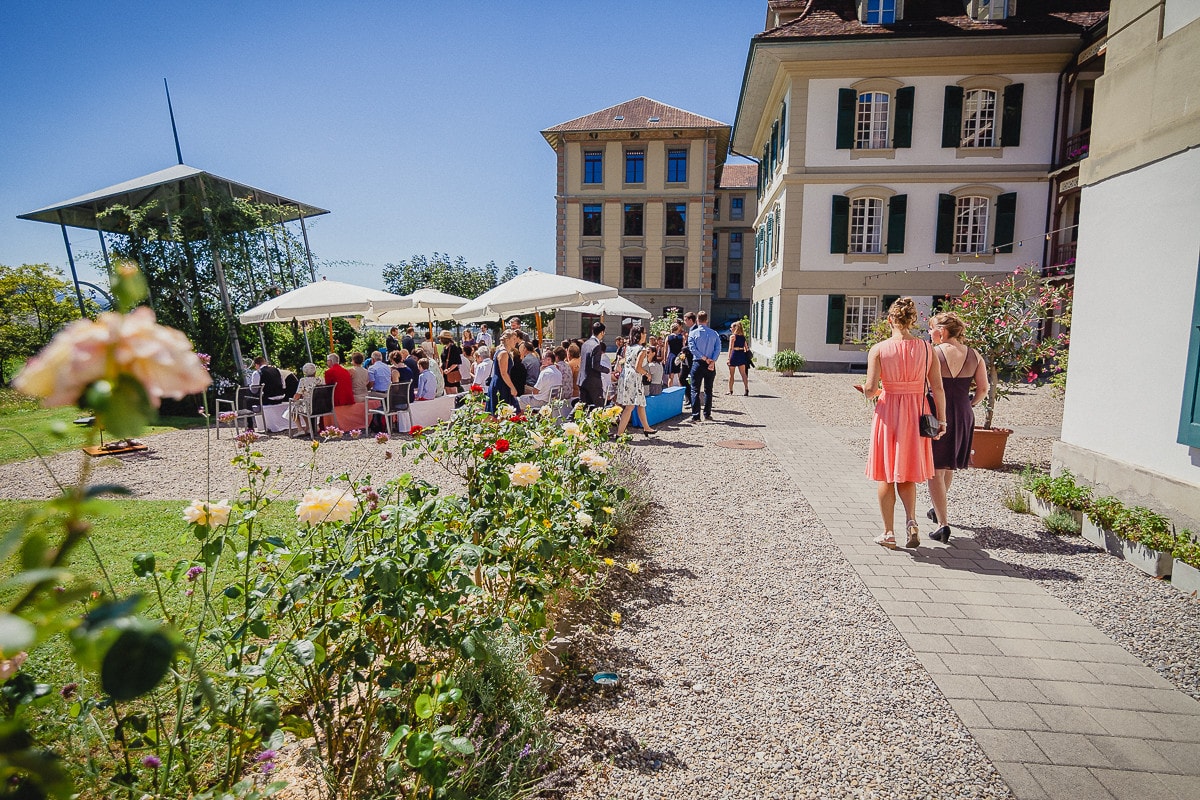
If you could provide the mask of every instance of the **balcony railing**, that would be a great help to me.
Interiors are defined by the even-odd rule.
[[[1052,252],[1051,262],[1043,271],[1045,276],[1050,277],[1070,276],[1075,274],[1077,243],[1071,242],[1054,246]]]
[[[1090,143],[1090,127],[1066,139],[1063,150],[1063,163],[1068,164],[1076,162],[1081,160],[1089,155]]]

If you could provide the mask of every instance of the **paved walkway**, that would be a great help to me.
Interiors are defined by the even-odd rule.
[[[762,434],[846,556],[1018,798],[1171,798],[1200,799],[1200,703],[1185,695],[1033,581],[1020,577],[1010,565],[994,559],[967,536],[953,538],[949,547],[925,539],[919,549],[888,551],[870,542],[881,529],[874,484],[865,479],[863,460],[838,438],[785,399],[763,396],[746,398],[746,412],[763,425]],[[897,501],[897,537],[903,542],[903,508]]]

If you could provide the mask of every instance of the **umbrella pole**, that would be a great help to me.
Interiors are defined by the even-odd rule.
[[[542,319],[540,311],[535,312],[536,329],[539,346],[544,348]]]
[[[311,363],[315,363],[314,360],[309,337],[307,325],[305,323],[301,323],[301,327],[303,332],[308,360]]]
[[[260,324],[257,326],[258,330],[258,334],[262,351],[262,355],[270,361],[269,357],[267,353],[267,348],[264,331],[264,324]]]
[[[332,317],[328,317],[327,320],[328,326],[329,348],[329,353],[335,353],[334,341],[334,337],[332,321]]]

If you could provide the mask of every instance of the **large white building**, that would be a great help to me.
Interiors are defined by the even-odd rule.
[[[1054,460],[1108,492],[1167,511],[1180,522],[1200,520],[1200,214],[1200,4],[1192,0],[1113,0],[1104,74],[1097,80],[1088,157],[1080,162],[1081,206],[1069,375],[1061,440],[1055,445]]]
[[[998,274],[1023,266],[1038,269],[1043,261],[1059,76],[1079,50],[1086,31],[1106,15],[1107,1],[957,0],[770,0],[765,31],[752,38],[732,136],[732,151],[760,160],[752,316],[753,347],[763,357],[788,348],[803,353],[813,368],[842,369],[865,362],[865,351],[855,344],[896,295],[912,295],[928,308],[939,297],[960,292],[959,272]]]

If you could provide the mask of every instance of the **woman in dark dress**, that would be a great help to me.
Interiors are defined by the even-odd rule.
[[[494,414],[500,404],[506,404],[519,411],[519,396],[524,384],[524,378],[513,373],[524,373],[524,368],[513,352],[513,347],[519,339],[519,334],[511,329],[504,332],[497,347],[488,389],[487,410]],[[518,377],[521,381],[520,388],[513,380]]]
[[[988,397],[987,365],[978,352],[966,346],[961,338],[965,329],[961,320],[954,313],[939,313],[930,319],[930,332],[940,365],[946,401],[947,429],[945,435],[933,441],[934,477],[927,482],[933,505],[927,516],[940,526],[930,537],[946,543],[951,536],[948,521],[948,494],[955,470],[966,468],[969,464],[975,420],[974,407]]]
[[[745,396],[749,396],[748,381],[748,368],[750,361],[750,348],[747,338],[744,334],[744,330],[740,321],[732,323],[728,357],[729,377],[729,394],[733,394],[736,375],[739,369],[745,392]]]
[[[683,349],[685,339],[680,323],[676,322],[672,325],[671,330],[666,338],[668,354],[666,361],[669,376],[667,386],[679,385],[682,366],[679,362],[678,358]]]
[[[441,370],[444,377],[445,386],[447,393],[458,393],[461,389],[461,367],[463,351],[455,341],[449,331],[442,331],[439,336],[439,340],[442,345],[441,357]]]

